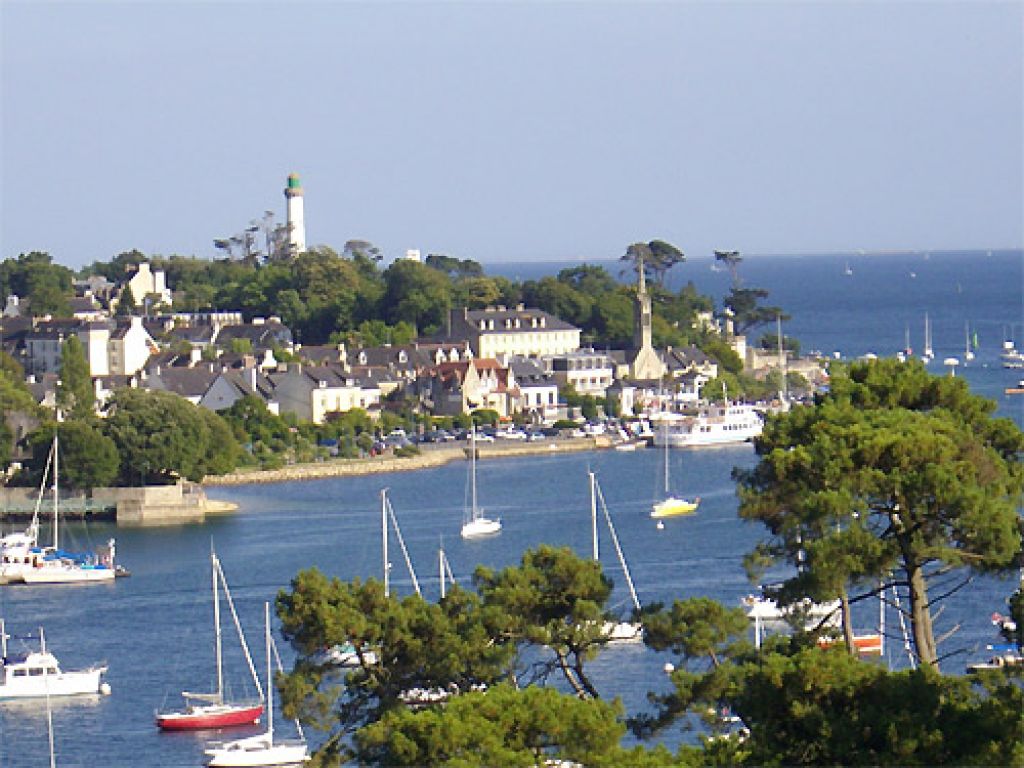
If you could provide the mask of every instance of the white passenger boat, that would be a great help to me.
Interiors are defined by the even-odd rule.
[[[3,657],[0,667],[0,699],[15,699],[109,693],[109,685],[102,681],[102,676],[107,670],[107,666],[96,666],[80,671],[62,671],[57,659],[46,647],[43,629],[39,630],[39,650],[21,654],[8,655],[7,638],[4,622],[0,619],[0,634]]]
[[[760,412],[751,405],[727,403],[723,405],[710,405],[693,415],[669,413],[661,414],[658,419],[663,421],[662,428],[654,430],[654,445],[660,447],[681,448],[710,446],[746,442],[760,435],[763,427],[763,418]]]

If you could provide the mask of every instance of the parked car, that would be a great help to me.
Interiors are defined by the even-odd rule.
[[[490,434],[478,432],[475,437],[477,442],[494,442],[495,438]]]
[[[496,432],[495,436],[499,438],[511,440],[526,440],[527,436],[526,433],[518,429],[509,429]]]

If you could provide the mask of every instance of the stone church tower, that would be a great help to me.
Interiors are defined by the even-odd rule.
[[[633,346],[630,365],[630,375],[634,380],[650,380],[659,379],[665,374],[665,367],[652,345],[652,310],[650,297],[646,290],[645,273],[642,260],[639,264],[637,294],[634,310],[634,331]]]

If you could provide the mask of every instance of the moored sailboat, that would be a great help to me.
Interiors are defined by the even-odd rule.
[[[274,735],[273,702],[273,657],[269,603],[265,603],[265,648],[267,659],[267,728],[264,733],[228,742],[211,744],[204,751],[207,757],[206,765],[212,768],[246,768],[258,766],[289,766],[301,764],[311,759],[304,738],[290,741],[275,740]]]
[[[157,712],[156,723],[162,730],[195,730],[257,724],[264,710],[263,693],[219,560],[211,550],[212,585],[213,589],[213,616],[217,689],[210,693],[181,692],[186,705],[183,709]],[[223,589],[243,652],[258,695],[256,699],[241,701],[229,701],[225,695],[219,588]]]
[[[591,511],[593,560],[599,561],[599,542],[597,518],[598,500],[601,506],[616,553],[625,578],[636,613],[640,613],[641,605],[637,594],[610,515],[594,473],[589,471],[591,499]],[[620,621],[622,622],[608,621],[603,624],[602,632],[609,643],[639,642],[642,640],[642,625],[638,622]]]
[[[54,431],[52,450],[53,484],[53,546],[45,548],[31,547],[27,560],[19,571],[21,581],[30,585],[53,584],[76,584],[106,582],[113,581],[118,574],[115,564],[116,545],[113,537],[94,553],[73,553],[61,549],[59,535],[59,463],[58,430]]]
[[[476,462],[477,458],[475,425],[471,431],[470,460],[470,503],[464,514],[464,522],[461,529],[461,538],[468,539],[494,535],[500,533],[502,525],[500,520],[487,517],[477,503]]]
[[[664,498],[653,504],[650,514],[652,518],[658,519],[692,514],[696,512],[700,502],[700,497],[691,500],[674,496],[670,489],[670,468],[669,441],[666,437],[663,441],[663,464]],[[668,429],[668,422],[663,419],[663,429]]]

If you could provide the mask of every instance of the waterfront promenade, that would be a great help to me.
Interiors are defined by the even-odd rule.
[[[424,446],[419,454],[400,458],[387,454],[375,457],[358,459],[334,459],[311,463],[295,464],[272,470],[243,470],[223,475],[206,477],[203,484],[209,487],[284,482],[348,476],[358,476],[418,470],[440,466],[467,457],[468,445],[464,442]],[[592,450],[611,447],[610,439],[600,436],[583,438],[563,438],[534,442],[521,442],[501,441],[477,444],[478,457],[482,460],[536,454],[549,454]]]

